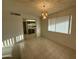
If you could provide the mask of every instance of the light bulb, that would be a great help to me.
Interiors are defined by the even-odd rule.
[[[44,16],[43,15],[43,19],[46,19],[48,17]]]

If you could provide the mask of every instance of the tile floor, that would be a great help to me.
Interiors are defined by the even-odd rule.
[[[76,51],[70,48],[63,46],[60,45],[55,43],[54,42],[47,39],[41,38],[32,38],[34,39],[29,39],[15,45],[13,48],[12,54],[15,59],[76,59],[75,54],[76,56]]]

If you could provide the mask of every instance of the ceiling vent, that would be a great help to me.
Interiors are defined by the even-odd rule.
[[[12,15],[21,16],[21,14],[12,12],[10,14]]]

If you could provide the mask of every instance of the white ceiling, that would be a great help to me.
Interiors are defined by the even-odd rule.
[[[9,11],[9,12],[17,12],[21,14],[26,17],[26,16],[32,17],[33,15],[34,17],[39,17],[41,13],[41,10],[40,9],[41,7],[39,6],[41,3],[40,2],[41,2],[41,0],[3,0],[3,9],[4,11]],[[45,0],[47,3],[46,5],[49,4],[49,6],[48,6],[49,8],[47,10],[48,11],[48,14],[51,14],[58,11],[59,11],[66,8],[68,8],[72,6],[75,5],[75,0]],[[25,16],[25,15],[27,15]],[[5,13],[5,12],[4,13]]]

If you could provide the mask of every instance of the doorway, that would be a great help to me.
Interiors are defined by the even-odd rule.
[[[36,36],[36,20],[24,20],[23,22],[23,26],[24,38],[27,39],[35,38]]]

